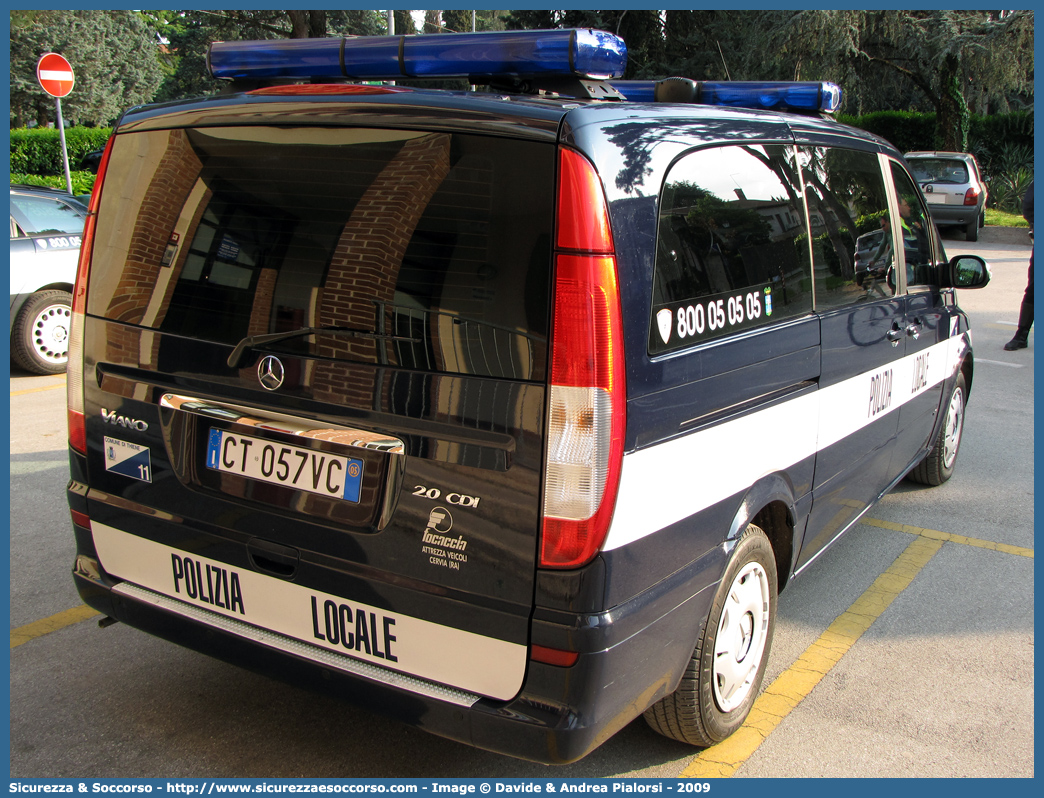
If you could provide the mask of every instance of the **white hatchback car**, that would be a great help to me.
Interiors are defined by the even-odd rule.
[[[984,213],[988,192],[975,157],[969,153],[945,152],[908,152],[905,157],[927,200],[931,216],[938,227],[963,226],[968,241],[977,241],[979,228],[985,225]]]
[[[10,283],[11,357],[14,363],[36,374],[53,374],[65,371],[68,355],[70,305],[87,207],[66,192],[33,186],[12,185],[10,191]]]

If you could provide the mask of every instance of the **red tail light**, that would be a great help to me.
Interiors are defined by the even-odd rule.
[[[604,541],[613,514],[622,459],[625,422],[625,392],[620,298],[613,244],[604,194],[593,166],[577,152],[563,149],[561,153],[555,267],[555,287],[547,452],[544,487],[544,515],[540,563],[542,567],[577,568],[592,559]]]
[[[88,215],[82,235],[76,280],[72,300],[69,358],[67,368],[67,406],[69,445],[82,454],[86,454],[86,436],[83,395],[83,354],[82,341],[86,308],[88,278],[90,269],[97,212],[100,201],[102,186],[113,144],[114,137],[110,137],[100,161],[96,179],[90,198]]]
[[[973,206],[978,204],[978,199],[981,191],[975,187],[971,187],[966,191],[963,204],[966,206]]]
[[[563,667],[569,667],[575,664],[578,660],[579,656],[578,652],[572,651],[561,650],[533,644],[530,648],[530,657],[532,661]]]

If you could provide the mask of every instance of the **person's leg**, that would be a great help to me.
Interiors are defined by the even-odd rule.
[[[1028,285],[1021,304],[1018,326],[1015,336],[1003,348],[1010,351],[1028,347],[1028,337],[1033,321],[1033,253],[1031,252],[1028,280]]]

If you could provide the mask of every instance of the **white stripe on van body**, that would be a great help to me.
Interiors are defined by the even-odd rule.
[[[828,387],[718,425],[625,455],[614,516],[602,551],[623,547],[744,491],[768,474],[785,470],[889,414],[954,373],[965,350],[971,345],[968,332]],[[892,371],[887,407],[881,407],[881,396],[873,393],[874,379]],[[925,382],[914,387],[914,373],[924,373]]]
[[[243,567],[238,567],[167,546],[92,520],[92,533],[99,560],[106,572],[188,606],[200,608],[262,630],[269,630],[319,649],[469,692],[504,700],[515,697],[522,685],[528,660],[528,646],[451,627],[319,591]]]

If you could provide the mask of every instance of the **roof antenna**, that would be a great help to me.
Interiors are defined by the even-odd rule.
[[[716,40],[716,42],[725,72],[726,78],[729,81],[731,81],[731,77],[720,46],[720,42]]]

